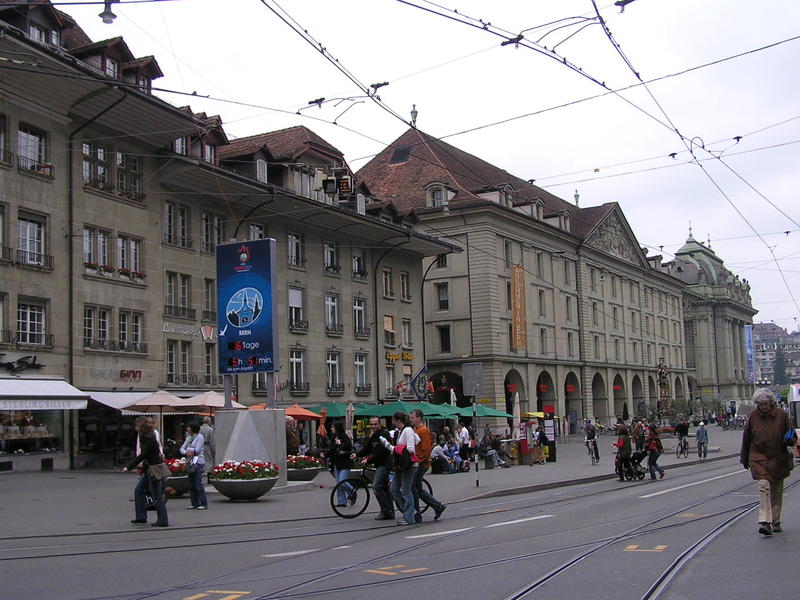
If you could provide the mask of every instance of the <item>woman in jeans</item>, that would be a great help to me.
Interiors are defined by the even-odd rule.
[[[168,518],[164,496],[164,484],[163,480],[151,478],[148,473],[149,466],[163,463],[160,444],[157,440],[151,420],[146,417],[138,417],[135,422],[135,428],[137,432],[140,452],[128,466],[122,469],[124,473],[134,469],[141,463],[142,467],[142,477],[135,487],[134,497],[135,517],[130,523],[137,524],[147,524],[147,516],[145,492],[145,485],[154,500],[157,516],[156,522],[150,525],[154,527],[169,527]],[[142,479],[147,482],[143,485],[139,485]]]
[[[345,431],[343,423],[339,421],[333,424],[333,434],[330,442],[330,446],[326,451],[332,466],[334,477],[337,483],[349,479],[354,460],[350,457],[353,452],[353,446],[352,441]],[[339,506],[345,506],[347,502],[346,493],[343,488],[347,486],[341,486],[337,492],[337,502]]]
[[[663,468],[656,463],[663,450],[663,446],[658,434],[658,430],[656,426],[652,425],[649,430],[649,432],[645,447],[648,451],[648,465],[651,478],[651,481],[656,480],[656,471],[658,471],[660,479],[664,477],[665,472]]]
[[[420,439],[409,424],[409,416],[401,412],[395,412],[392,420],[397,432],[394,445],[384,438],[380,439],[385,447],[391,451],[395,459],[395,475],[391,485],[391,493],[395,501],[402,511],[403,518],[397,521],[397,525],[407,525],[415,523],[415,509],[413,493],[413,483],[418,465],[412,462],[409,466],[398,468],[400,457],[395,450],[395,446],[404,445],[409,454],[415,454],[416,445]]]
[[[205,469],[204,448],[204,436],[199,433],[200,427],[198,423],[192,422],[187,425],[186,433],[187,437],[180,449],[180,454],[186,457],[188,478],[190,489],[190,505],[187,509],[207,510],[208,504],[203,482],[203,474]]]

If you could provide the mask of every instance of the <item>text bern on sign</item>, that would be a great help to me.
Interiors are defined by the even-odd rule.
[[[276,321],[278,308],[273,300],[275,285],[275,265],[276,243],[274,238],[220,245],[216,247],[219,348],[219,373],[273,372],[278,362]]]

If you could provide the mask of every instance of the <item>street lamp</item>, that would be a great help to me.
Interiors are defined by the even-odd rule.
[[[119,0],[105,0],[104,9],[98,16],[100,16],[104,24],[112,24],[115,19],[116,19],[116,15],[112,12],[111,8],[111,4]]]

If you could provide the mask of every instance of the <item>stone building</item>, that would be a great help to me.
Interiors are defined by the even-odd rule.
[[[752,307],[749,284],[726,268],[723,261],[709,246],[695,240],[690,233],[686,243],[676,252],[674,260],[663,265],[667,271],[687,284],[683,294],[684,332],[686,343],[686,363],[690,398],[701,402],[707,411],[712,402],[722,402],[729,410],[749,401],[754,390],[753,379],[748,366],[748,352],[745,328],[750,324],[757,311]]]
[[[582,417],[594,417],[606,421],[651,412],[686,394],[686,370],[683,352],[683,311],[681,296],[685,285],[644,253],[616,202],[583,209],[472,155],[411,128],[356,173],[365,190],[375,199],[393,203],[401,213],[415,215],[420,229],[449,240],[465,249],[461,254],[426,260],[424,276],[425,342],[428,370],[436,393],[443,401],[453,387],[461,404],[466,404],[462,381],[464,363],[482,362],[483,379],[479,399],[510,412],[514,395],[519,392],[522,412],[552,411],[568,419],[574,429]],[[659,388],[658,367],[661,358],[665,367]]]
[[[422,338],[422,310],[417,298],[422,276],[422,257],[452,252],[453,246],[414,230],[412,220],[382,207],[368,213],[353,193],[351,174],[340,152],[308,129],[298,127],[229,143],[220,118],[173,106],[151,95],[151,80],[162,75],[154,57],[136,58],[120,37],[93,43],[70,17],[46,3],[6,3],[0,11],[0,56],[24,57],[3,64],[3,93],[0,104],[0,353],[18,377],[44,376],[62,379],[101,402],[84,411],[47,410],[25,399],[0,414],[3,425],[0,449],[10,460],[0,460],[0,468],[37,468],[40,450],[56,457],[56,466],[120,463],[119,448],[133,445],[130,419],[120,419],[118,409],[159,388],[185,397],[220,386],[216,355],[215,249],[227,241],[270,237],[277,240],[279,403],[373,400],[423,363],[413,343]],[[235,394],[246,404],[266,396],[263,378],[252,375],[235,376]],[[48,431],[47,442],[22,435],[15,429],[22,418]],[[387,341],[379,326],[389,324],[407,337]]]

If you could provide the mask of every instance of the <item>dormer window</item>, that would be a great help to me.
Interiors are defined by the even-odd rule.
[[[535,204],[535,218],[538,220],[544,220],[544,202],[540,199],[538,199]]]
[[[116,60],[106,57],[105,60],[105,68],[104,70],[107,75],[117,80],[119,73],[119,64]]]
[[[188,139],[185,137],[180,137],[175,140],[173,145],[175,153],[186,156],[188,153]]]
[[[46,44],[59,45],[59,32],[56,30],[50,30],[38,24],[30,24],[28,28],[28,34],[30,38],[39,43]]]
[[[509,186],[503,186],[498,189],[499,203],[503,206],[511,208],[513,205],[513,189]]]
[[[208,163],[212,164],[216,164],[217,150],[216,146],[212,144],[203,144],[203,160]]]
[[[426,185],[426,205],[429,207],[435,207],[446,206],[448,202],[447,189],[442,183],[436,182]]]
[[[431,190],[431,196],[432,206],[436,207],[441,206],[443,200],[444,194],[444,190],[440,188],[435,189]]]

